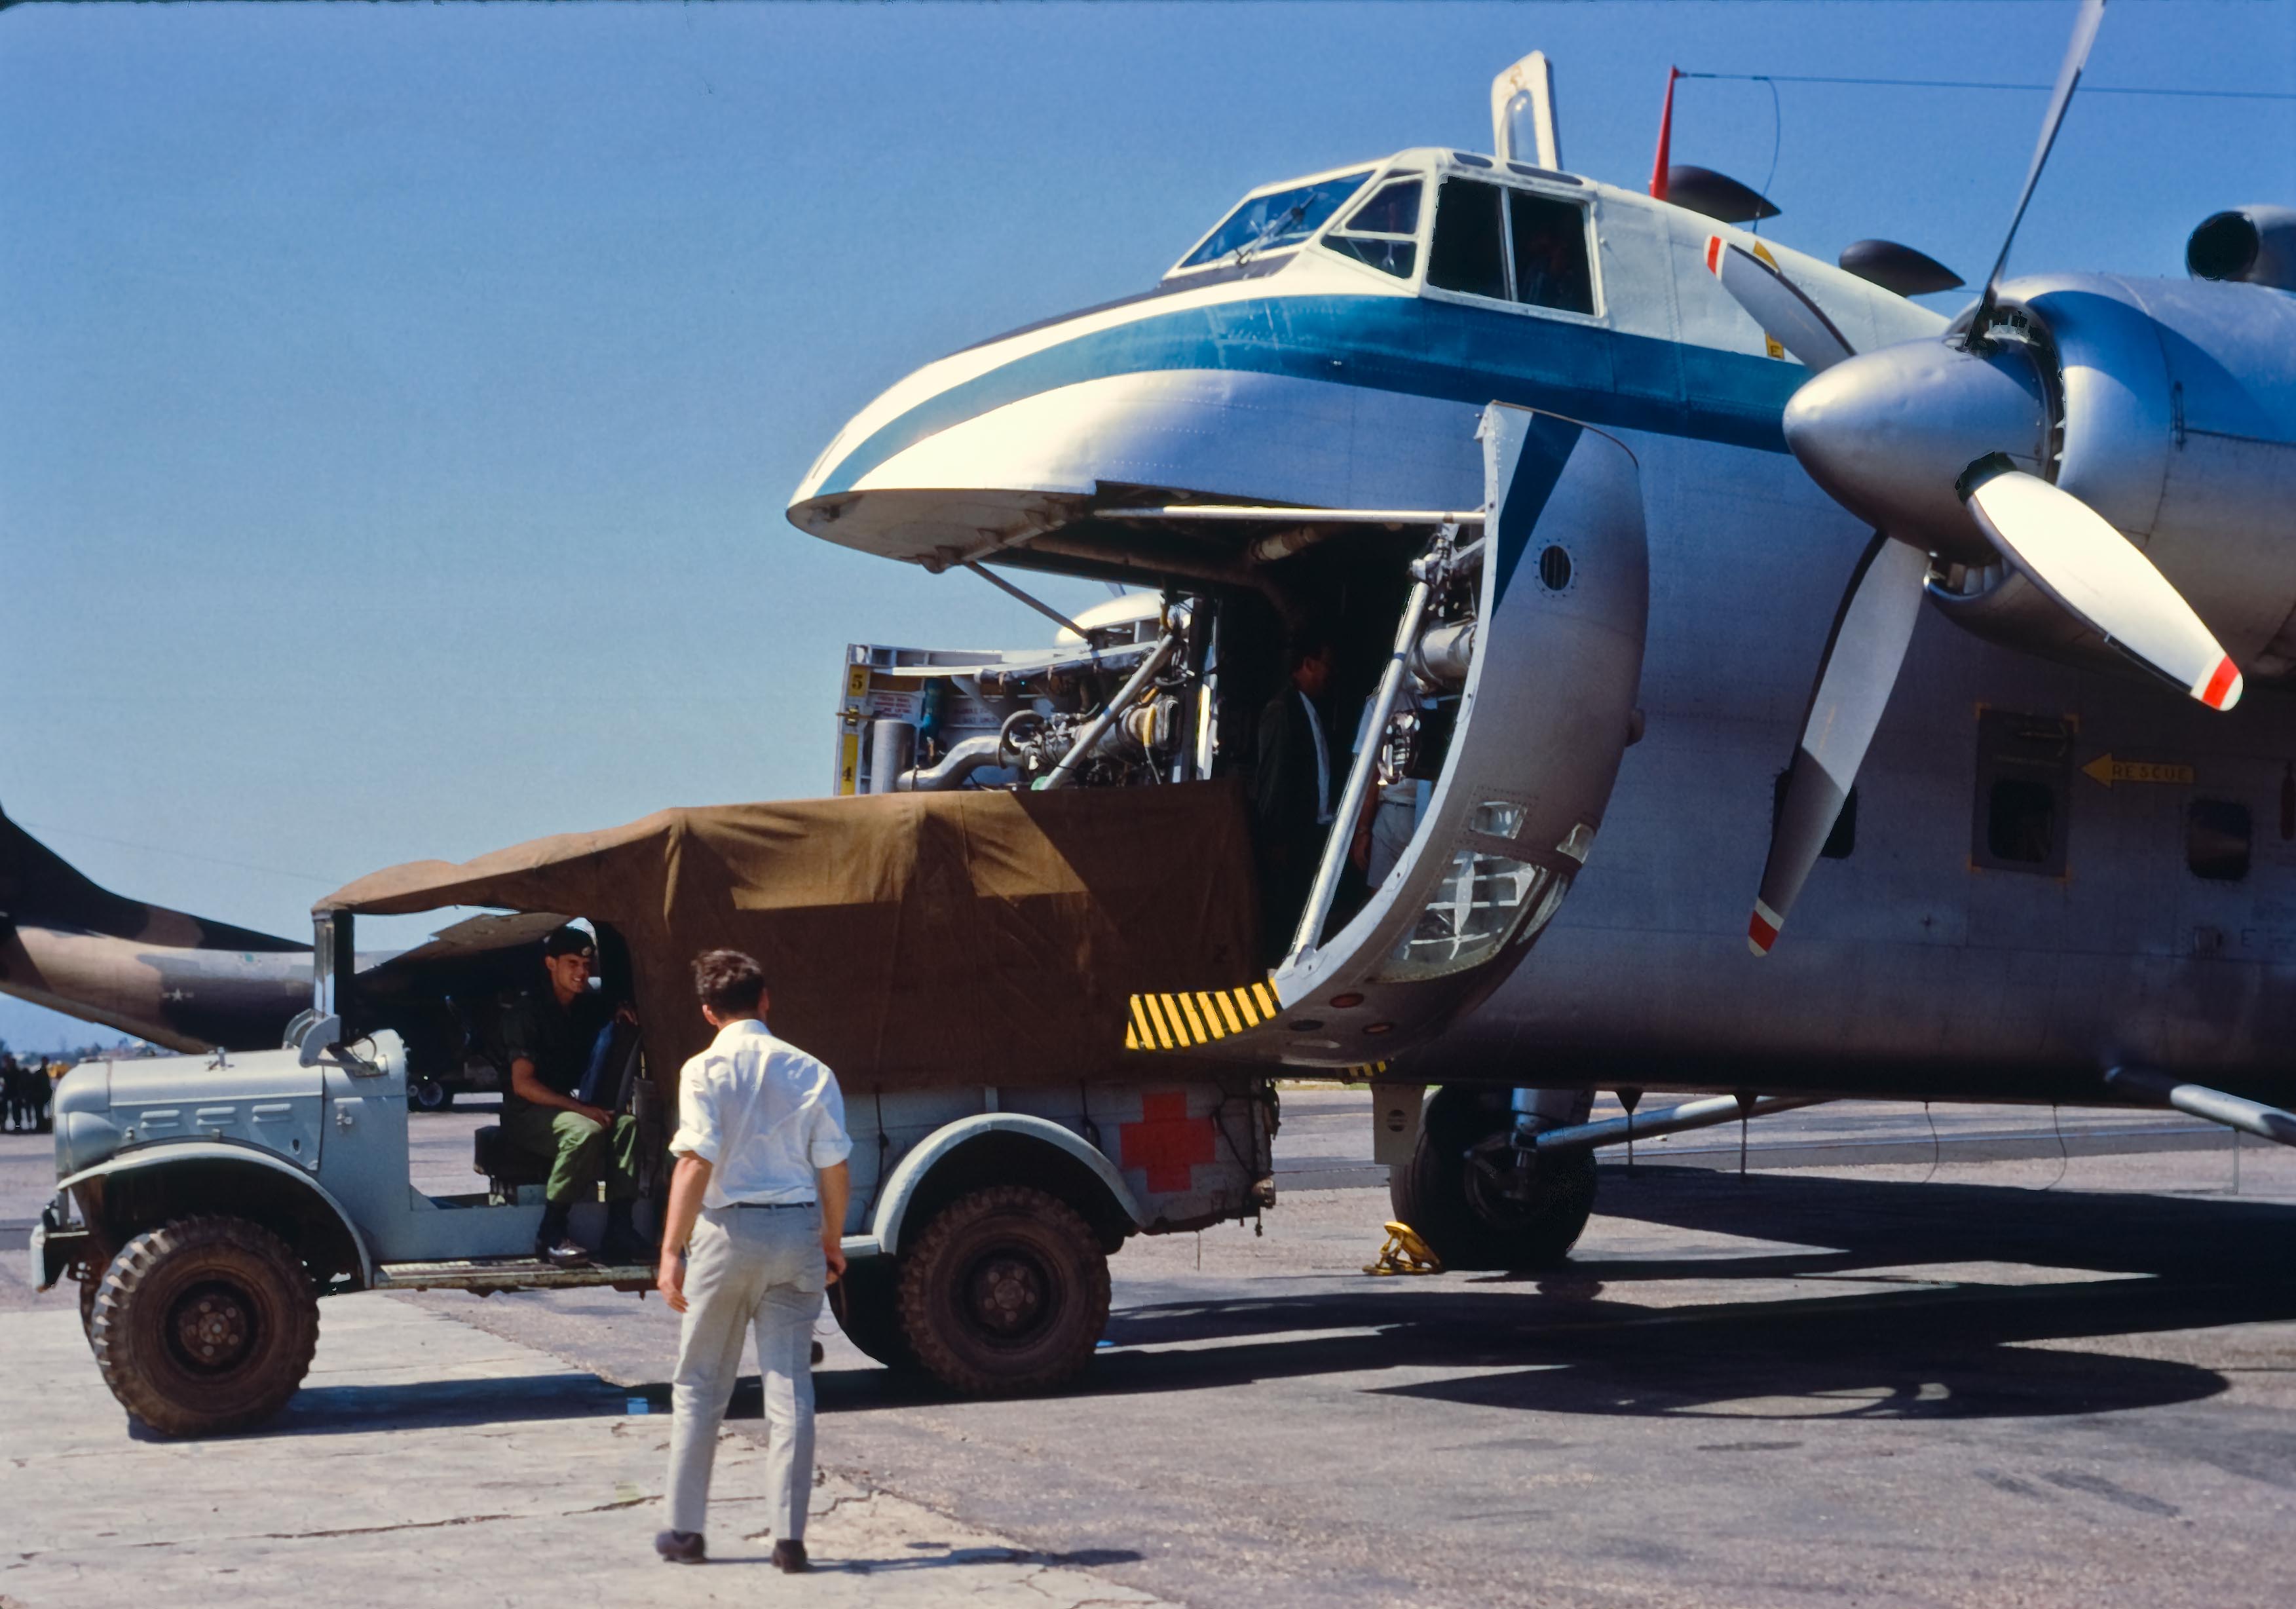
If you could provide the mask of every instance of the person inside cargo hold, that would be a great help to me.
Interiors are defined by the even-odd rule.
[[[634,1022],[626,1006],[619,1014],[589,987],[596,953],[589,933],[564,925],[545,936],[541,948],[548,987],[527,994],[506,1015],[503,1033],[511,1080],[503,1096],[502,1128],[505,1144],[550,1164],[544,1216],[537,1234],[536,1255],[561,1266],[582,1266],[592,1254],[571,1236],[570,1209],[604,1180],[608,1211],[606,1234],[597,1258],[611,1264],[651,1262],[652,1248],[633,1225],[638,1130],[635,1118],[584,1101],[578,1093],[602,1030],[615,1015]]]
[[[1308,629],[1295,637],[1290,648],[1288,684],[1262,710],[1258,727],[1251,802],[1263,915],[1261,943],[1272,959],[1283,955],[1308,897],[1345,775],[1335,775],[1327,731],[1328,714],[1320,706],[1330,684],[1334,650],[1327,636]]]

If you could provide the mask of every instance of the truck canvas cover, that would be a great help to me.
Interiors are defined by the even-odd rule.
[[[1136,789],[911,793],[666,809],[616,829],[542,838],[462,863],[415,861],[362,877],[319,903],[317,910],[402,915],[460,905],[578,915],[611,928],[627,943],[648,1063],[662,1079],[709,1041],[692,988],[690,963],[701,950],[726,946],[755,955],[768,978],[774,1030],[831,1065],[850,1092],[976,1081],[995,1085],[1116,1077],[1124,1063],[1128,997],[1135,993],[1249,983],[1257,975],[1257,906],[1245,814],[1238,784],[1228,780]]]

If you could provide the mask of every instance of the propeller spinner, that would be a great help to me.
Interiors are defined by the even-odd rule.
[[[1966,338],[1906,343],[1860,355],[1801,289],[1742,249],[1710,239],[1706,265],[1764,331],[1814,372],[1784,412],[1785,439],[1797,459],[1833,498],[1877,528],[1852,577],[1823,656],[1749,925],[1750,948],[1767,955],[1833,827],[1903,664],[1931,560],[2006,560],[2059,605],[2127,653],[2215,710],[2230,709],[2243,689],[2240,672],[2185,600],[2140,551],[2094,511],[2046,480],[2049,415],[2041,376],[2027,348],[1987,339],[2010,248],[2068,108],[2101,20],[2104,0],[2084,0],[2010,227]]]

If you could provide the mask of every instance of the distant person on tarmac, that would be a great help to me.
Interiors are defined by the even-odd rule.
[[[27,1081],[12,1052],[0,1052],[0,1122],[9,1132],[19,1129],[18,1113],[29,1104],[24,1098]]]
[[[605,1180],[609,1219],[598,1258],[610,1264],[649,1262],[653,1248],[636,1229],[631,1209],[636,1195],[636,1159],[639,1138],[636,1118],[583,1103],[575,1093],[586,1071],[594,1041],[613,1009],[588,988],[596,954],[589,934],[566,925],[545,936],[541,948],[549,986],[521,999],[504,1019],[504,1039],[512,1078],[503,1096],[502,1130],[506,1145],[549,1164],[545,1211],[537,1234],[536,1255],[562,1267],[580,1267],[592,1260],[590,1251],[574,1239],[570,1227],[570,1210]]]
[[[701,1564],[710,1474],[720,1425],[736,1379],[746,1333],[754,1326],[769,1432],[767,1484],[774,1565],[788,1573],[808,1569],[803,1539],[813,1479],[814,1412],[810,1346],[826,1285],[845,1272],[840,1237],[849,1194],[848,1137],[840,1088],[829,1068],[767,1031],[768,995],[758,963],[736,950],[710,950],[697,957],[693,971],[703,1018],[718,1032],[709,1048],[685,1063],[658,1285],[671,1308],[684,1315],[674,1384],[667,1529],[655,1537],[656,1551],[668,1562]]]

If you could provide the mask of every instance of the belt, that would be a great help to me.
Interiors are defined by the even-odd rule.
[[[809,1209],[817,1206],[817,1202],[811,1200],[798,1202],[777,1202],[772,1203],[739,1201],[729,1203],[730,1207],[752,1210],[773,1210]]]

